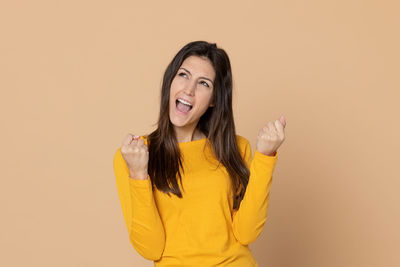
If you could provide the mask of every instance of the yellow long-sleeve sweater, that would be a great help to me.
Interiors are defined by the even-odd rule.
[[[218,163],[208,145],[203,153],[206,138],[188,142],[178,143],[183,159],[184,174],[181,178],[185,192],[181,189],[183,199],[173,194],[169,196],[152,186],[149,176],[147,180],[136,180],[129,177],[129,171],[119,148],[115,153],[113,163],[119,197],[125,222],[128,230],[130,242],[137,252],[146,259],[153,260],[156,267],[201,266],[257,267],[258,265],[247,245],[257,239],[266,221],[272,176],[277,160],[277,153],[273,156],[267,156],[256,150],[251,158],[251,147],[249,141],[237,134],[237,141],[241,154],[250,170],[249,182],[245,194],[238,211],[233,211],[233,205],[231,181],[225,168],[222,164],[216,169]],[[148,145],[146,137],[140,136],[144,141]]]

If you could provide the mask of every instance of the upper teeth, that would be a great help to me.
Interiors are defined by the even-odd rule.
[[[192,106],[190,103],[182,99],[179,99],[178,97],[178,101],[182,103],[187,105]]]

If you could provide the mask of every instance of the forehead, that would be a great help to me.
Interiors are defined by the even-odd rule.
[[[215,76],[215,71],[213,66],[211,62],[208,58],[192,55],[191,55],[184,60],[181,66],[182,67],[190,71],[191,74],[195,76],[202,76],[207,77],[213,80],[214,80]]]

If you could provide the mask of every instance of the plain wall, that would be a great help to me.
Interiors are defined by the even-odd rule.
[[[130,244],[121,209],[112,165],[113,155],[127,133],[143,135],[152,132],[158,117],[161,83],[164,70],[180,48],[190,41],[203,40],[216,43],[228,53],[232,66],[234,85],[234,110],[237,133],[250,140],[254,152],[258,131],[263,125],[284,115],[287,120],[285,141],[278,151],[279,155],[271,189],[268,218],[259,239],[250,245],[260,267],[353,267],[400,266],[399,242],[400,208],[398,160],[400,151],[399,132],[399,46],[399,3],[394,1],[123,1],[5,1],[0,4],[0,66],[1,174],[0,197],[1,219],[0,236],[0,266],[120,266],[153,266],[152,262],[142,258]]]

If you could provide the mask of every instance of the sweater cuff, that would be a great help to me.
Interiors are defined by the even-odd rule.
[[[140,188],[144,188],[151,187],[151,181],[149,175],[148,175],[146,179],[143,180],[131,178],[129,176],[129,182],[131,186]]]
[[[260,152],[256,149],[255,152],[254,157],[266,163],[276,163],[278,156],[278,152],[276,152],[274,156],[271,156],[265,155]]]

